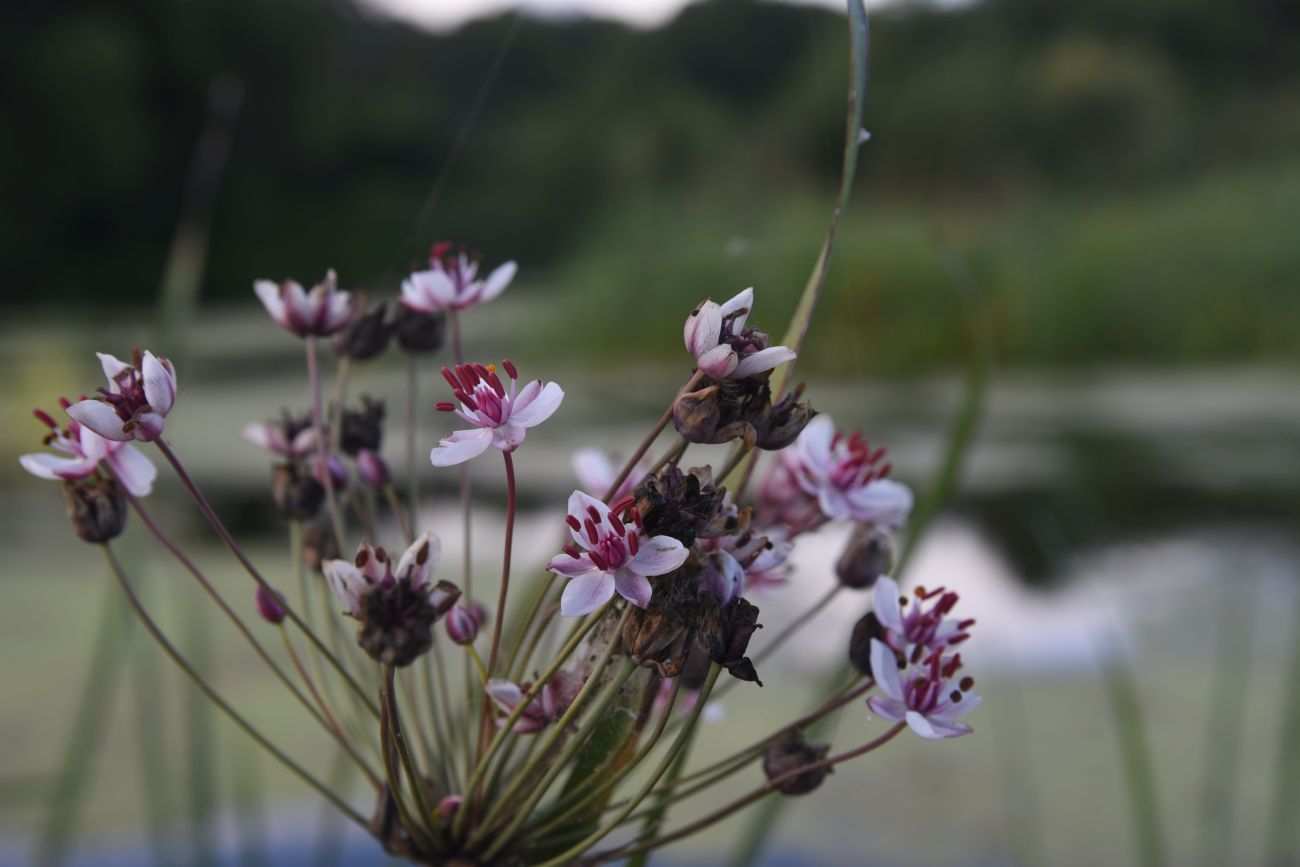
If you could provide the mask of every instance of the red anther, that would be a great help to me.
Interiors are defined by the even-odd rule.
[[[626,495],[611,506],[610,507],[611,512],[622,512],[635,502],[635,498],[630,495]]]
[[[581,555],[581,550],[575,545],[570,543],[563,546],[562,551],[569,556],[576,559]]]
[[[369,551],[365,548],[360,548],[355,556],[354,562],[357,568],[363,568],[369,560]]]
[[[638,529],[643,529],[643,520],[638,508],[634,505],[630,510],[632,518]]]
[[[593,506],[587,506],[587,512],[591,519],[597,526],[602,522],[602,518],[598,510]]]
[[[892,469],[892,462],[886,462],[881,467],[876,470],[875,477],[878,479],[884,478],[888,476]]]
[[[920,662],[925,649],[923,645],[918,644],[915,647],[912,654],[911,661],[914,665]]]
[[[510,379],[518,379],[518,372],[516,367],[512,361],[508,359],[504,359],[502,363],[503,368]]]
[[[866,459],[866,462],[870,464],[876,464],[887,452],[886,447],[881,446],[869,454]]]
[[[132,351],[132,355],[134,366],[138,372],[142,370],[143,362],[143,354],[139,346],[135,346]]]
[[[962,698],[962,694],[960,690],[953,690],[949,695],[950,700],[954,703],[960,702]]]
[[[462,384],[453,372],[452,370],[445,366],[441,368],[441,372],[444,378],[454,391],[460,390],[462,388]]]
[[[479,407],[478,404],[470,394],[464,391],[458,391],[454,395],[472,411],[478,411]]]
[[[495,371],[488,371],[487,375],[485,379],[498,396],[504,398],[506,394],[504,387]]]
[[[57,430],[58,426],[54,419],[41,409],[37,408],[32,411],[34,416],[52,430]]]
[[[65,397],[61,396],[58,400],[61,407],[66,410],[72,405],[71,401]]]
[[[574,531],[581,531],[582,525],[578,518],[572,515],[566,515],[565,521]]]
[[[974,618],[970,618],[958,622],[958,628],[963,631],[967,630],[977,622]]]
[[[430,256],[431,261],[440,261],[452,251],[453,245],[451,241],[441,241],[433,244]]]
[[[622,521],[614,512],[610,512],[608,516],[608,521],[616,534],[622,536],[626,531]]]
[[[950,638],[947,643],[950,646],[954,646],[962,643],[969,639],[969,634],[963,633]]]
[[[638,535],[635,533],[629,533],[626,537],[630,553],[634,558],[638,553],[639,548]]]
[[[473,363],[472,368],[479,379],[483,380],[487,380],[491,372],[486,365],[479,363]]]
[[[480,378],[474,366],[470,364],[463,364],[457,366],[457,374],[464,385],[465,390],[470,391],[478,384]]]
[[[440,401],[435,404],[436,411],[445,412],[455,411],[456,406],[453,402]]]
[[[603,571],[608,570],[609,566],[608,562],[604,559],[598,551],[592,550],[587,553],[588,555],[594,565],[599,569]]]
[[[596,526],[590,519],[585,519],[584,524],[589,539],[592,544],[598,544],[600,537],[597,531]]]
[[[973,687],[975,682],[972,676],[964,676],[959,683],[959,688],[964,692],[969,692]]]

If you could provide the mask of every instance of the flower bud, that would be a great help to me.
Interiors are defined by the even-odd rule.
[[[715,443],[718,430],[721,423],[721,409],[718,402],[720,391],[719,386],[714,385],[681,395],[675,402],[673,408],[673,419],[674,427],[683,438],[692,443]]]
[[[313,461],[313,472],[317,481],[323,485],[328,483],[332,489],[338,490],[346,486],[348,478],[347,468],[336,454],[327,453],[323,463],[318,453]]]
[[[379,451],[382,444],[383,426],[385,415],[385,407],[382,400],[376,400],[366,395],[362,395],[360,409],[345,409],[341,416],[340,445],[345,454],[355,457],[363,450]]]
[[[308,519],[318,514],[324,495],[324,490],[321,484],[312,476],[304,472],[300,464],[295,462],[274,465],[272,469],[272,494],[278,510],[287,519]]]
[[[889,574],[893,564],[893,552],[889,536],[883,530],[864,524],[857,524],[836,565],[836,573],[842,585],[852,589],[867,589],[873,586],[881,576]]]
[[[333,345],[339,355],[360,361],[370,359],[380,354],[386,347],[393,331],[393,327],[388,321],[388,304],[381,302],[353,319],[351,323],[332,337]]]
[[[388,484],[390,477],[389,469],[385,461],[375,452],[367,449],[359,452],[356,458],[356,464],[358,475],[362,482],[368,486],[378,488]]]
[[[801,383],[797,388],[780,399],[776,404],[767,406],[756,418],[750,420],[756,428],[756,445],[763,450],[778,451],[792,444],[816,414],[810,403],[799,401],[805,387]]]
[[[801,769],[821,761],[829,754],[830,744],[810,745],[805,741],[801,730],[791,729],[779,740],[770,745],[764,753],[763,765],[764,773],[769,781],[781,779],[774,787],[784,795],[800,795],[809,793],[819,787],[825,778],[833,769],[829,765],[808,770],[802,773],[796,773]]]
[[[71,480],[63,482],[67,498],[68,517],[78,537],[89,543],[100,544],[110,541],[122,533],[126,519],[126,502],[115,481],[105,478],[82,482]]]
[[[465,645],[473,642],[476,638],[479,630],[480,620],[472,609],[464,604],[456,603],[447,614],[446,627],[449,636],[453,642],[459,645]]]
[[[280,624],[286,616],[287,612],[281,594],[267,589],[264,585],[258,585],[255,596],[255,602],[258,612],[263,619],[273,624]]]
[[[868,677],[874,677],[871,661],[871,645],[873,639],[884,640],[885,634],[883,626],[874,612],[867,612],[855,625],[849,642],[848,655],[849,660],[856,670]]]
[[[414,311],[403,305],[399,305],[393,327],[399,344],[404,351],[415,354],[433,353],[442,347],[445,341],[446,325],[446,314],[442,311],[423,313]]]

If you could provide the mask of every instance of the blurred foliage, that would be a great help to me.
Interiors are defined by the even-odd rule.
[[[67,0],[58,4],[19,0],[0,9],[0,86],[9,122],[0,146],[6,210],[0,250],[5,305],[146,303],[155,297],[211,83],[228,74],[244,84],[245,100],[214,218],[205,296],[248,300],[254,276],[315,278],[332,264],[348,284],[390,292],[436,237],[461,239],[497,259],[519,258],[529,285],[549,284],[588,337],[569,351],[678,353],[676,346],[623,333],[629,298],[654,298],[637,323],[674,328],[699,296],[761,286],[759,321],[776,330],[790,310],[825,227],[837,170],[847,56],[842,19],[830,11],[745,0],[708,0],[652,32],[581,19],[522,23],[431,219],[421,221],[422,206],[513,24],[508,17],[477,22],[449,35],[427,34],[341,0]],[[908,3],[875,14],[867,144],[857,198],[808,353],[825,367],[907,370],[961,360],[960,315],[937,257],[938,240],[962,251],[990,300],[1000,356],[1024,363],[1296,357],[1300,341],[1300,157],[1300,7],[1286,0],[1156,0],[1047,4],[1034,0],[993,0],[953,9]]]

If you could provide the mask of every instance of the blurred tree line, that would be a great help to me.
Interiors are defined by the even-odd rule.
[[[216,197],[206,295],[246,298],[253,276],[313,278],[331,263],[350,283],[391,287],[436,236],[464,239],[494,258],[516,257],[538,273],[581,283],[610,242],[636,244],[641,262],[673,255],[657,228],[634,214],[649,202],[689,220],[723,222],[757,211],[771,214],[770,232],[803,203],[827,204],[838,164],[846,54],[842,19],[831,11],[748,0],[706,0],[652,32],[591,20],[486,19],[445,35],[425,33],[341,0],[13,0],[0,10],[0,63],[7,132],[0,140],[5,216],[0,251],[7,304],[148,302],[156,292],[212,82],[223,75],[240,81],[244,95],[225,177]],[[1300,150],[1300,6],[1290,0],[988,1],[954,8],[902,4],[874,14],[868,124],[873,134],[858,187],[863,199],[988,213],[1025,199],[1082,200],[1168,191],[1229,167],[1295,163]],[[422,222],[422,207],[497,58],[502,64],[435,210]],[[1292,256],[1275,265],[1269,279],[1297,289],[1300,265]],[[812,225],[795,269],[805,271],[822,226]]]

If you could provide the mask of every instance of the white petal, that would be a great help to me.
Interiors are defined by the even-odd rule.
[[[745,311],[733,319],[733,333],[739,333],[743,329],[753,305],[754,291],[750,286],[722,304],[720,310],[721,318],[725,318],[737,311]]]
[[[566,554],[561,554],[553,558],[547,566],[548,571],[571,578],[581,577],[597,569],[587,556],[573,557]]]
[[[429,576],[435,572],[441,555],[441,539],[430,531],[426,531],[408,547],[399,560],[394,574],[399,578],[406,577],[412,586],[417,589],[429,584]],[[418,562],[422,551],[426,551],[423,563]]]
[[[119,443],[104,438],[86,426],[79,426],[77,446],[73,453],[91,460],[96,461],[103,459],[112,449],[124,447]]]
[[[431,463],[435,466],[442,467],[457,465],[482,454],[492,444],[492,431],[483,429],[457,431],[439,441],[439,446],[433,448],[430,454]]]
[[[941,722],[950,723],[968,714],[981,704],[982,700],[981,696],[973,693],[965,693],[960,701],[951,703],[930,715],[932,720],[936,720]]]
[[[834,519],[853,517],[855,514],[850,500],[840,489],[827,484],[822,484],[819,488],[817,494],[821,511],[827,518]]]
[[[133,439],[133,435],[122,431],[123,422],[108,404],[100,400],[88,399],[74,404],[67,409],[68,416],[106,439],[125,442]]]
[[[370,585],[354,564],[348,561],[335,559],[323,561],[321,569],[335,595],[351,615],[358,616],[361,612],[360,597]]]
[[[581,485],[585,488],[602,492],[607,490],[617,475],[617,471],[606,454],[600,450],[587,448],[575,452],[572,457],[572,467]]]
[[[896,722],[904,720],[908,712],[905,704],[898,700],[876,696],[872,696],[867,701],[868,707],[878,716],[884,719]]]
[[[872,638],[871,643],[871,661],[872,673],[880,689],[889,697],[898,701],[904,701],[904,694],[894,651],[878,639]]]
[[[564,392],[555,382],[545,383],[540,393],[534,399],[521,409],[512,409],[510,417],[511,422],[527,427],[533,427],[549,418],[558,408],[564,397]]]
[[[145,396],[152,410],[159,415],[165,417],[173,406],[177,387],[175,373],[169,360],[159,359],[150,352],[146,350],[143,355],[142,374]]]
[[[288,322],[286,307],[279,286],[274,282],[262,279],[254,281],[254,290],[266,309],[268,313],[275,322],[283,326],[287,326]]]
[[[351,321],[355,312],[351,293],[343,291],[336,291],[328,296],[323,331],[329,335],[345,328]]]
[[[581,491],[575,489],[568,499],[567,506],[567,513],[578,519],[581,524],[591,517],[589,510],[594,510],[598,517],[591,519],[595,522],[598,533],[602,535],[612,531],[612,526],[608,524],[610,512],[609,507],[600,500]],[[586,531],[574,531],[574,537],[577,542],[584,547],[590,547],[592,543],[588,537],[578,534]]]
[[[652,596],[652,587],[646,577],[635,572],[628,568],[619,568],[615,576],[615,587],[620,596],[640,608],[645,608]]]
[[[142,497],[149,494],[157,474],[157,468],[145,455],[134,446],[128,444],[110,453],[107,461],[114,474],[126,490],[133,496]]]
[[[50,453],[32,453],[19,456],[19,463],[27,472],[42,479],[57,480],[82,478],[94,472],[96,464],[94,460],[61,458]]]
[[[423,278],[423,288],[425,292],[429,311],[435,311],[444,310],[452,306],[457,299],[456,288],[445,272],[441,270],[431,270],[422,273]]]
[[[738,356],[729,344],[721,344],[696,357],[697,365],[700,371],[715,379],[722,379],[728,377],[735,370],[738,363]]]
[[[615,579],[606,572],[597,571],[590,574],[571,579],[566,586],[561,598],[561,613],[566,616],[577,616],[587,614],[599,608],[611,599],[615,591]]]
[[[490,301],[499,295],[511,282],[517,273],[517,264],[513,261],[508,261],[495,269],[487,278],[479,299],[482,302]]]
[[[684,326],[684,342],[689,352],[698,359],[702,355],[718,345],[722,319],[719,305],[710,300],[702,303],[687,319]]]
[[[657,576],[673,571],[682,565],[690,554],[678,539],[663,535],[638,539],[640,546],[638,552],[627,564],[628,568],[640,574],[648,576]]]
[[[880,479],[848,494],[848,501],[854,518],[860,521],[887,527],[898,527],[905,523],[911,512],[914,500],[912,492],[907,486],[889,479]]]
[[[490,679],[485,687],[485,691],[491,700],[501,709],[509,713],[522,701],[523,693],[519,686],[515,683],[499,679]]]
[[[900,590],[896,582],[890,576],[882,576],[877,581],[873,589],[873,609],[882,626],[891,631],[901,634],[903,630],[900,602]]]
[[[831,459],[832,444],[835,436],[835,426],[831,417],[821,413],[811,421],[800,435],[797,446],[805,466],[822,478],[826,475]]]
[[[125,370],[131,369],[131,365],[124,362],[109,353],[101,353],[97,352],[96,354],[100,361],[104,373],[109,382],[115,385],[115,381],[118,374]]]
[[[926,739],[938,739],[945,736],[937,732],[928,719],[921,714],[915,711],[908,711],[906,715],[906,721],[909,727],[917,734]]]
[[[248,423],[244,428],[242,434],[245,440],[266,450],[282,454],[287,453],[288,447],[281,429],[278,425],[268,422]]]
[[[772,369],[779,365],[794,359],[797,355],[794,351],[782,346],[767,348],[752,354],[740,360],[732,374],[733,378],[746,378]]]

